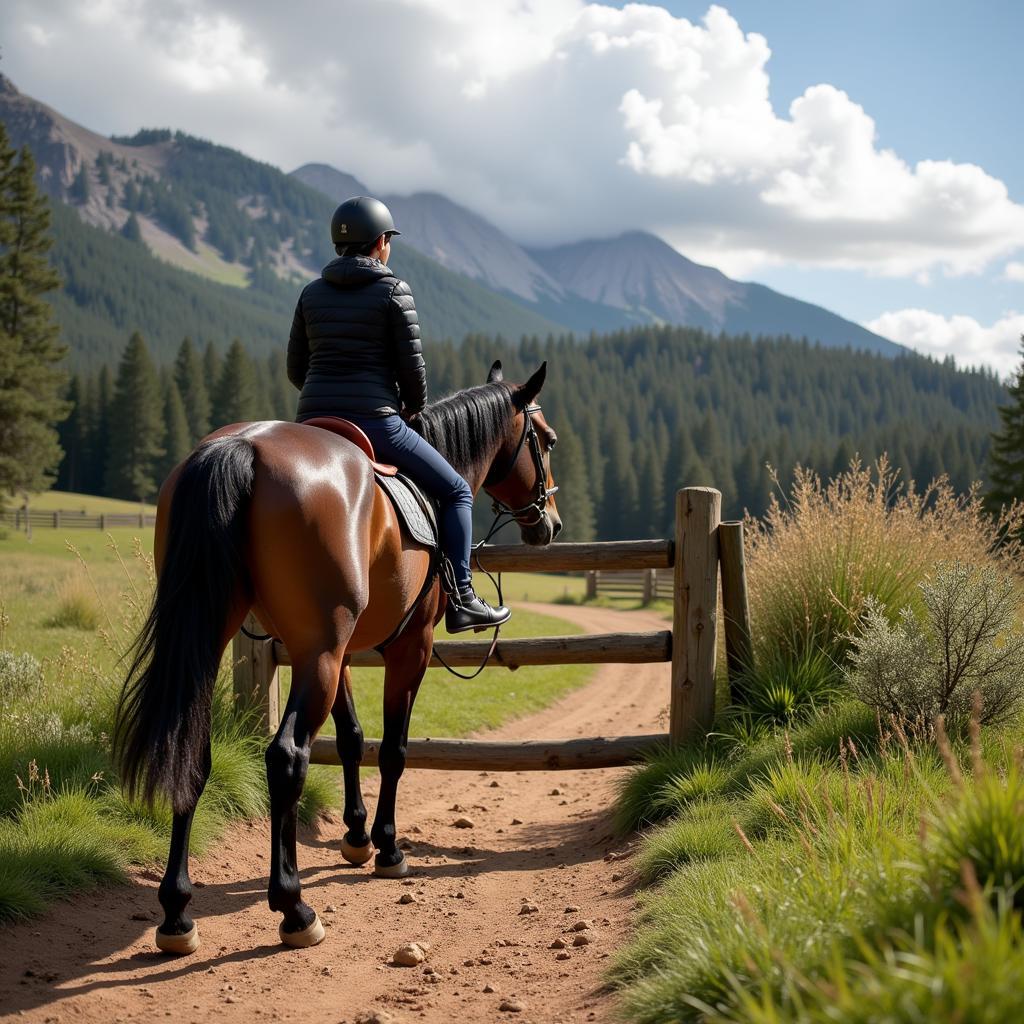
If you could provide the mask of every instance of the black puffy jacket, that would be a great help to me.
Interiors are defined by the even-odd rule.
[[[296,418],[300,421],[318,416],[383,416],[399,412],[418,413],[426,403],[426,380],[417,313],[410,288],[378,260],[361,256],[337,258],[324,268],[321,278],[308,284],[301,293],[294,316],[287,353],[287,370],[290,381],[301,390]]]

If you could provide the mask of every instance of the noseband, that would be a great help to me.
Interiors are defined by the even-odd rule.
[[[510,476],[518,460],[524,444],[528,445],[537,475],[535,487],[536,495],[532,501],[519,508],[514,509],[492,495],[492,506],[496,519],[508,517],[505,521],[513,520],[521,526],[534,526],[547,518],[546,505],[549,497],[557,491],[558,486],[547,488],[547,476],[540,440],[532,418],[532,413],[540,411],[542,407],[538,404],[531,404],[524,409],[524,421],[523,430],[515,450],[503,472],[499,475],[492,470],[483,483],[485,491],[497,486]],[[525,521],[523,517],[534,512],[535,518]],[[494,532],[494,526],[489,534]]]

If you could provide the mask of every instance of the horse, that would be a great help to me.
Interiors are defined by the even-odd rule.
[[[213,693],[223,653],[251,609],[266,632],[285,643],[293,666],[291,692],[265,756],[270,801],[271,857],[267,902],[281,916],[279,935],[285,946],[315,946],[326,934],[316,912],[303,901],[296,857],[296,816],[314,738],[331,713],[344,780],[342,858],[354,865],[366,864],[375,851],[374,874],[391,878],[407,875],[408,863],[396,844],[395,812],[398,784],[405,768],[408,727],[418,689],[431,658],[434,628],[444,614],[446,594],[432,574],[432,552],[405,534],[387,497],[375,482],[372,461],[350,441],[324,429],[280,420],[228,425],[209,434],[167,478],[159,493],[155,533],[156,588],[151,610],[133,646],[116,717],[113,744],[127,794],[151,803],[159,792],[169,799],[173,814],[168,864],[157,894],[165,916],[156,931],[156,946],[167,953],[187,954],[199,947],[198,927],[186,911],[193,895],[188,868],[189,838],[194,812],[211,770],[210,732]],[[535,401],[546,377],[546,362],[522,385],[509,384],[495,361],[485,382],[429,404],[412,424],[468,481],[475,496],[482,488],[518,525],[525,544],[548,545],[561,529],[549,459],[557,438]],[[349,655],[382,645],[385,668],[379,798],[370,834],[360,784],[363,737],[352,698]]]

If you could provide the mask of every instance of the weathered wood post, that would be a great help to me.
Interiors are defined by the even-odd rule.
[[[721,569],[721,580],[727,665],[733,701],[740,696],[737,692],[737,682],[744,672],[753,668],[753,651],[744,552],[744,530],[742,521],[728,521],[721,524],[718,529]]]
[[[259,708],[267,733],[275,732],[280,721],[278,668],[274,654],[272,639],[252,639],[241,631],[233,639],[233,687],[236,700],[243,704]],[[251,612],[246,618],[242,627],[257,636],[262,636],[265,631]]]
[[[642,606],[647,607],[653,599],[656,583],[655,575],[656,571],[655,569],[642,570]]]
[[[106,513],[100,513],[99,518],[99,528],[102,532],[106,530]]]
[[[721,492],[710,487],[689,487],[678,491],[676,497],[672,668],[671,675],[670,742],[676,744],[691,738],[710,728],[714,716],[718,574],[718,531],[721,509]]]
[[[597,597],[597,570],[588,570],[586,573],[586,583],[585,600],[591,600]]]

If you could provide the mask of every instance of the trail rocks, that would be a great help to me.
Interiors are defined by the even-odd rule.
[[[402,893],[397,902],[402,905],[406,905],[416,903],[418,902],[416,896],[410,892]]]
[[[573,932],[583,932],[592,928],[593,922],[589,920],[580,920],[573,924],[570,929]]]
[[[549,948],[559,950],[565,949],[567,944],[562,938],[557,938],[550,944]]]
[[[499,1011],[505,1012],[516,1013],[522,1012],[524,1008],[523,1004],[514,1000],[504,999],[499,1005]]]
[[[399,947],[394,954],[393,961],[394,965],[412,967],[417,966],[423,962],[426,958],[427,952],[421,944],[416,942],[410,942]]]
[[[539,908],[535,903],[525,902],[521,906],[519,912],[519,916],[527,915],[539,912]]]
[[[578,934],[574,937],[572,945],[575,947],[581,947],[590,944],[593,940],[591,936],[584,932]]]
[[[464,829],[470,829],[475,827],[475,822],[470,818],[465,816],[461,816],[453,821],[453,827]]]

